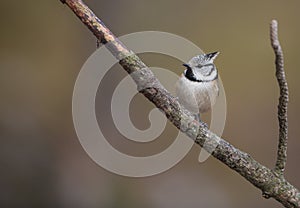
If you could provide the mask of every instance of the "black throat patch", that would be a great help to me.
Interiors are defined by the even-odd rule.
[[[185,66],[187,67],[187,71],[186,69],[184,74],[187,79],[191,81],[200,82],[202,81],[197,79],[196,79],[194,74],[192,70],[189,66]]]

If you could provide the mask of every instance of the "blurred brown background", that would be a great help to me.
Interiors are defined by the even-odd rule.
[[[151,208],[186,207],[282,207],[275,200],[262,198],[259,190],[254,187],[237,174],[216,160],[212,158],[201,164],[197,162],[199,147],[195,146],[189,154],[177,165],[168,171],[152,177],[136,179],[115,175],[101,168],[90,159],[81,146],[74,131],[71,109],[73,88],[77,75],[86,59],[95,51],[96,42],[94,37],[72,13],[67,7],[62,5],[59,0],[38,1],[28,0],[26,1],[2,1],[1,8],[0,93],[2,97],[0,107],[0,169],[0,207],[87,207],[92,208],[147,207]],[[189,1],[167,0],[161,1],[129,0],[93,1],[85,1],[117,36],[145,30],[155,30],[173,33],[189,39],[207,52],[218,50],[222,52],[216,61],[225,88],[227,99],[227,119],[223,137],[240,149],[249,153],[256,159],[268,167],[273,167],[276,153],[278,128],[276,113],[277,109],[278,89],[274,74],[274,57],[269,38],[269,22],[275,17],[279,22],[279,34],[285,57],[285,63],[290,92],[289,115],[289,143],[286,178],[299,189],[300,185],[299,151],[300,147],[299,135],[300,95],[299,71],[300,61],[298,57],[300,30],[300,2],[295,0],[287,1],[272,0],[258,1],[220,1],[215,0]],[[106,85],[105,90],[100,90],[97,98],[99,105],[97,110],[99,122],[107,135],[111,135],[111,143],[123,151],[137,155],[147,155],[156,153],[170,145],[176,130],[169,124],[163,135],[153,143],[140,145],[126,142],[113,127],[109,113],[109,101],[114,85]],[[132,120],[139,128],[144,129],[150,124],[144,121],[152,106],[141,96],[136,96],[132,105]],[[168,68],[179,75],[183,69],[178,60],[154,54],[140,55],[147,64]],[[107,79],[115,83],[126,75],[119,66],[115,66]]]

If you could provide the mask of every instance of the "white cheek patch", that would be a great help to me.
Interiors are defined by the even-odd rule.
[[[200,69],[203,75],[206,76],[210,76],[211,75],[214,68],[212,65],[208,65],[206,66],[202,66]]]
[[[205,81],[211,81],[216,79],[217,77],[217,71],[214,65],[210,64],[209,65],[203,66],[200,68],[195,69],[193,70],[195,78],[198,80]]]

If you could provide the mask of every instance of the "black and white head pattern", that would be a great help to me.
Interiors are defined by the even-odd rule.
[[[184,72],[185,77],[190,80],[192,81],[199,82],[208,82],[217,79],[218,75],[217,70],[213,62],[216,57],[218,56],[219,52],[214,52],[207,54],[202,54],[194,57],[186,64],[182,64],[187,68]]]

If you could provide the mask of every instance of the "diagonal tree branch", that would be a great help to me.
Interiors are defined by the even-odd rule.
[[[140,92],[159,108],[173,124],[175,126],[202,147],[205,143],[206,150],[217,146],[212,155],[219,160],[242,176],[251,183],[262,191],[264,197],[268,198],[272,197],[281,203],[286,207],[300,207],[300,192],[282,176],[280,176],[274,171],[262,165],[256,161],[248,154],[243,152],[208,130],[206,126],[202,121],[196,122],[190,112],[181,107],[177,99],[170,94],[161,84],[156,78],[151,71],[136,55],[131,52],[119,41],[93,12],[80,0],[60,0],[66,4],[93,33],[110,51],[118,59],[120,64],[132,77],[136,83]]]
[[[287,151],[288,129],[288,119],[287,110],[289,97],[287,81],[286,80],[284,68],[283,52],[278,39],[278,24],[276,20],[272,20],[270,27],[270,34],[271,44],[276,56],[275,60],[276,70],[276,75],[278,82],[280,90],[280,94],[278,108],[279,131],[279,141],[278,146],[277,159],[275,167],[275,170],[278,174],[283,175],[287,158]]]

